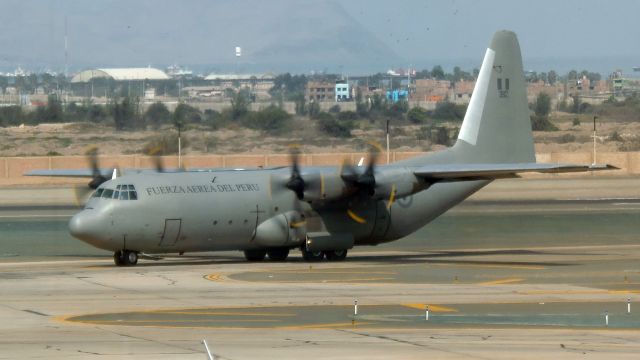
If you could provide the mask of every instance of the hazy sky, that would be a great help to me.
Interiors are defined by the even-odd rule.
[[[395,2],[382,2],[377,6],[366,0],[350,0],[342,3],[343,7],[401,56],[408,59],[424,60],[429,58],[456,59],[480,59],[491,35],[497,29],[512,29],[518,34],[525,59],[534,60],[570,59],[578,62],[585,58],[633,58],[640,66],[640,27],[638,23],[640,15],[640,1],[628,0],[601,1],[597,0],[543,0],[529,1],[507,0],[464,0],[432,1],[410,0]]]
[[[420,68],[429,68],[439,63],[447,67],[459,65],[468,70],[478,66],[493,33],[501,29],[515,30],[519,37],[526,68],[541,71],[552,69],[563,71],[573,68],[609,72],[618,67],[627,71],[640,64],[640,27],[636,24],[640,13],[640,1],[550,0],[525,1],[507,0],[411,0],[397,1],[355,0],[342,1],[328,0],[90,0],[3,0],[0,15],[0,69],[12,69],[17,66],[59,69],[64,67],[64,18],[68,18],[69,68],[79,69],[98,66],[161,66],[177,63],[207,70],[266,70],[302,72],[313,70],[365,72],[410,65]],[[232,53],[235,45],[243,46],[243,56],[239,63]]]

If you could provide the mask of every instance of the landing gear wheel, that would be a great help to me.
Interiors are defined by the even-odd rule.
[[[263,249],[253,249],[251,250],[244,250],[244,255],[246,260],[248,261],[255,262],[264,260],[264,259],[266,255],[267,251]]]
[[[285,261],[287,258],[289,254],[289,248],[275,248],[267,250],[267,254],[270,260],[275,261]]]
[[[133,266],[137,264],[138,260],[138,253],[134,251],[125,250],[119,251],[114,252],[114,263],[118,266]]]
[[[114,262],[116,266],[123,266],[125,265],[124,262],[122,251],[116,251],[113,256]]]
[[[348,251],[346,249],[342,250],[324,251],[326,257],[328,261],[342,261],[346,258],[347,254]]]
[[[304,248],[301,248],[302,255],[304,260],[310,262],[315,262],[323,260],[324,256],[325,256],[324,252],[320,251],[312,252],[303,247]]]

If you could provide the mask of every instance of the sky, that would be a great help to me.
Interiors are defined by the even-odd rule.
[[[635,24],[640,12],[640,1],[550,0],[526,1],[508,0],[409,0],[389,1],[367,0],[186,0],[176,1],[154,0],[3,0],[0,15],[0,71],[8,71],[20,66],[33,70],[45,69],[60,70],[65,68],[64,39],[66,18],[68,42],[68,68],[73,71],[94,67],[152,66],[161,67],[176,63],[199,71],[240,72],[288,71],[302,73],[321,71],[357,74],[410,66],[419,69],[442,65],[449,70],[456,64],[469,71],[478,66],[494,32],[503,28],[518,33],[526,69],[537,71],[583,69],[607,73],[619,68],[628,73],[633,66],[640,66],[640,27]],[[235,45],[244,49],[241,59],[234,56]]]

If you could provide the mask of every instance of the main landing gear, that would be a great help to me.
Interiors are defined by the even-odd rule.
[[[138,260],[138,252],[126,250],[121,250],[123,251],[118,251],[114,252],[114,263],[118,266],[133,266],[137,264]]]
[[[348,252],[346,249],[342,250],[320,251],[310,251],[303,247],[301,249],[302,255],[304,260],[310,262],[315,262],[323,260],[326,256],[327,261],[343,261],[346,257]]]
[[[285,261],[289,254],[290,248],[271,248],[267,249],[258,249],[244,250],[245,260],[255,262],[264,260],[267,255],[270,261]]]
[[[290,248],[270,248],[266,249],[256,249],[244,250],[244,255],[246,260],[252,262],[259,262],[264,260],[268,256],[269,260],[281,262],[286,260],[290,252]],[[345,249],[341,250],[321,251],[310,251],[303,247],[302,246],[301,250],[304,261],[311,262],[316,262],[321,261],[326,258],[329,261],[342,261],[346,258],[348,251]]]

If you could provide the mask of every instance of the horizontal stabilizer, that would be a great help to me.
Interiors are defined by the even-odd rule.
[[[519,173],[528,173],[532,172],[543,173],[556,173],[579,172],[606,170],[614,170],[619,168],[611,165],[586,165],[564,164],[530,163],[509,163],[505,164],[458,164],[428,165],[420,167],[414,171],[414,175],[427,179],[432,179],[438,181],[460,181],[482,179],[492,179],[517,177]]]

